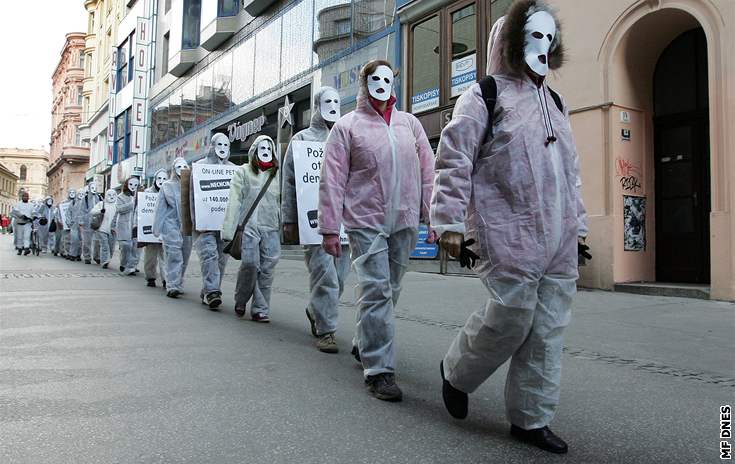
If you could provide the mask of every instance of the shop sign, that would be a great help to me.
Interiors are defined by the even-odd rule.
[[[439,88],[434,88],[419,93],[412,96],[411,101],[411,112],[416,113],[433,109],[439,107],[439,99],[440,93]]]
[[[474,54],[469,56],[452,61],[451,72],[451,97],[453,98],[459,96],[477,80],[476,61],[476,54]]]
[[[267,123],[267,119],[265,115],[261,115],[249,121],[242,123],[236,121],[228,125],[227,131],[230,142],[233,142],[237,140],[244,142],[252,135],[259,133]]]

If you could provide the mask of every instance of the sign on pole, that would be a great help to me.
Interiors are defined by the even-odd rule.
[[[154,235],[152,229],[154,220],[155,206],[159,194],[152,192],[139,192],[137,195],[137,208],[138,242],[143,243],[161,243],[161,240]]]
[[[291,141],[294,166],[298,215],[298,220],[300,244],[305,245],[316,245],[322,243],[322,237],[318,232],[318,207],[320,174],[324,153],[324,142]],[[342,226],[341,231],[341,239],[343,244],[348,244],[347,239]]]
[[[221,231],[229,198],[231,178],[239,167],[234,165],[218,165],[200,164],[194,163],[192,167],[193,188],[196,230],[201,232],[206,231]]]

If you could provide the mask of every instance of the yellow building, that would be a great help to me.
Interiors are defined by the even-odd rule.
[[[0,162],[18,177],[17,188],[13,195],[15,199],[14,203],[18,201],[18,194],[20,190],[28,191],[31,199],[44,198],[47,194],[47,170],[49,163],[49,155],[45,150],[13,148],[0,148]]]
[[[0,215],[7,216],[9,215],[13,207],[18,202],[18,183],[19,177],[10,169],[0,162]]]

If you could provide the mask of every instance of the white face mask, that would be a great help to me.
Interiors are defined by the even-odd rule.
[[[174,166],[174,171],[177,176],[180,177],[181,175],[182,170],[187,169],[188,169],[188,165],[185,160],[181,159],[179,159],[175,161]]]
[[[71,201],[72,200],[76,198],[76,191],[74,189],[70,189],[72,190],[69,190],[68,197]]]
[[[49,206],[52,206],[53,204],[53,199],[50,198],[46,200],[46,204]]]
[[[115,190],[111,189],[106,192],[105,197],[105,201],[109,203],[113,203],[116,202],[117,197],[117,193]]]
[[[216,133],[212,138],[212,143],[216,154],[221,160],[225,160],[229,158],[230,154],[230,145],[229,138],[225,135],[220,133]]]
[[[94,194],[95,193],[97,193],[96,183],[90,183],[88,187],[88,191]]]
[[[320,95],[320,112],[323,119],[329,122],[336,122],[341,116],[339,94],[333,89],[327,89]]]
[[[128,181],[127,186],[128,186],[128,190],[134,194],[137,192],[139,185],[139,181],[137,178],[133,178]]]
[[[168,180],[167,176],[165,172],[161,171],[156,176],[154,181],[156,186],[159,190],[165,181]]]
[[[380,101],[386,101],[390,100],[394,77],[393,72],[388,66],[381,65],[376,68],[375,72],[367,76],[367,85],[370,96]]]
[[[264,140],[259,143],[256,152],[259,160],[264,163],[268,163],[273,161],[273,150],[270,142]]]
[[[548,54],[552,43],[556,35],[556,24],[553,17],[547,12],[540,11],[530,16],[525,26],[525,46],[524,50],[525,60],[527,64],[533,72],[540,76],[546,76],[549,70],[548,59]]]

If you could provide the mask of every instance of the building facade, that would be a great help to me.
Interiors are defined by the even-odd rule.
[[[48,180],[46,175],[49,164],[49,155],[45,150],[33,149],[11,148],[0,148],[0,162],[14,174],[18,177],[17,182],[17,188],[13,195],[17,202],[20,191],[28,191],[31,199],[43,198],[47,195],[48,187]]]
[[[85,44],[85,33],[73,32],[66,35],[59,62],[52,76],[53,103],[52,108],[52,131],[50,141],[48,176],[49,192],[57,202],[64,198],[69,188],[78,188],[84,185],[84,178],[89,162],[89,146],[82,140],[80,126],[82,122],[84,71],[86,65]]]
[[[19,177],[9,168],[0,161],[0,215],[9,216],[10,213],[13,207],[18,200],[18,183]]]

